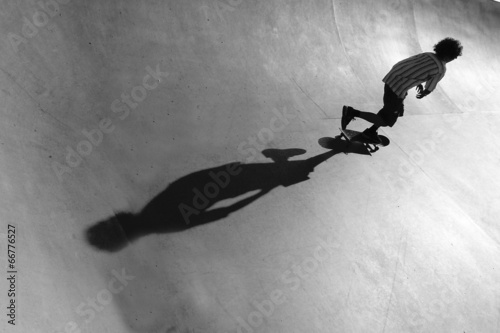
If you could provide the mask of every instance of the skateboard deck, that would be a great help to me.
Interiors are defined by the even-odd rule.
[[[362,144],[371,152],[376,152],[379,148],[379,146],[386,146],[390,144],[390,140],[386,137],[382,135],[379,135],[381,142],[372,140],[366,138],[361,135],[362,133],[354,130],[344,129],[340,128],[341,133],[341,137],[345,137],[347,141],[352,142],[358,142]]]

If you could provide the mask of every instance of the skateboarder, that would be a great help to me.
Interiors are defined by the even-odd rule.
[[[374,124],[363,132],[363,136],[372,140],[380,141],[377,131],[379,127],[392,126],[396,123],[398,117],[403,116],[404,110],[404,105],[403,103],[409,89],[415,87],[418,93],[416,98],[420,99],[428,95],[435,89],[437,84],[444,76],[446,72],[446,63],[451,61],[462,55],[462,51],[463,47],[459,41],[452,38],[446,38],[438,42],[434,47],[434,53],[428,52],[419,54],[403,60],[394,65],[390,72],[381,80],[385,83],[383,100],[384,104],[383,108],[376,114],[357,110],[349,106],[343,106],[341,125],[344,130],[351,120],[355,118],[360,118]],[[425,89],[421,84],[426,82]]]

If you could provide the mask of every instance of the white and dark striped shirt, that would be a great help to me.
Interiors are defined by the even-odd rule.
[[[408,90],[424,82],[426,82],[425,90],[432,91],[436,88],[437,84],[444,76],[446,72],[446,63],[437,58],[435,54],[429,52],[425,53],[421,53],[401,61],[394,65],[390,72],[381,80],[388,85],[399,98],[404,98],[406,95]]]

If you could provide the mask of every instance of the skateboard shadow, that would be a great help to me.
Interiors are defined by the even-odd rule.
[[[105,220],[96,223],[88,228],[85,235],[89,244],[98,249],[112,252],[120,250],[135,240],[150,234],[178,232],[222,219],[257,200],[278,186],[288,187],[308,180],[315,167],[343,150],[328,148],[332,150],[303,160],[288,161],[290,157],[306,153],[304,149],[266,149],[262,153],[273,161],[272,163],[257,163],[245,164],[236,162],[198,171],[182,177],[173,182],[162,192],[155,197],[138,213],[123,212],[117,213]],[[215,204],[227,199],[237,199],[245,194],[243,199],[224,207]]]
[[[327,149],[332,149],[336,151],[342,152],[346,154],[351,153],[359,154],[364,155],[371,155],[367,148],[362,143],[358,142],[353,142],[355,141],[350,142],[341,139],[340,136],[334,138],[328,137],[324,137],[318,140],[319,145]]]

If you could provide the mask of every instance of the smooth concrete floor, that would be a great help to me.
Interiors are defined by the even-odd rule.
[[[500,147],[500,80],[500,4],[485,0],[282,1],[218,0],[163,1],[23,0],[0,2],[0,146],[1,228],[0,331],[26,333],[113,332],[190,333],[415,332],[500,333]],[[448,65],[448,72],[434,93],[420,101],[410,91],[404,115],[394,127],[381,130],[392,143],[372,154],[338,140],[342,104],[375,113],[382,106],[383,78],[395,62],[420,52],[431,51],[434,44],[448,35],[462,41],[464,55]],[[14,287],[8,280],[8,231],[16,229]],[[15,301],[15,326],[8,323],[7,305]],[[351,128],[362,130],[369,124],[357,119]],[[16,297],[6,295],[13,287]]]

